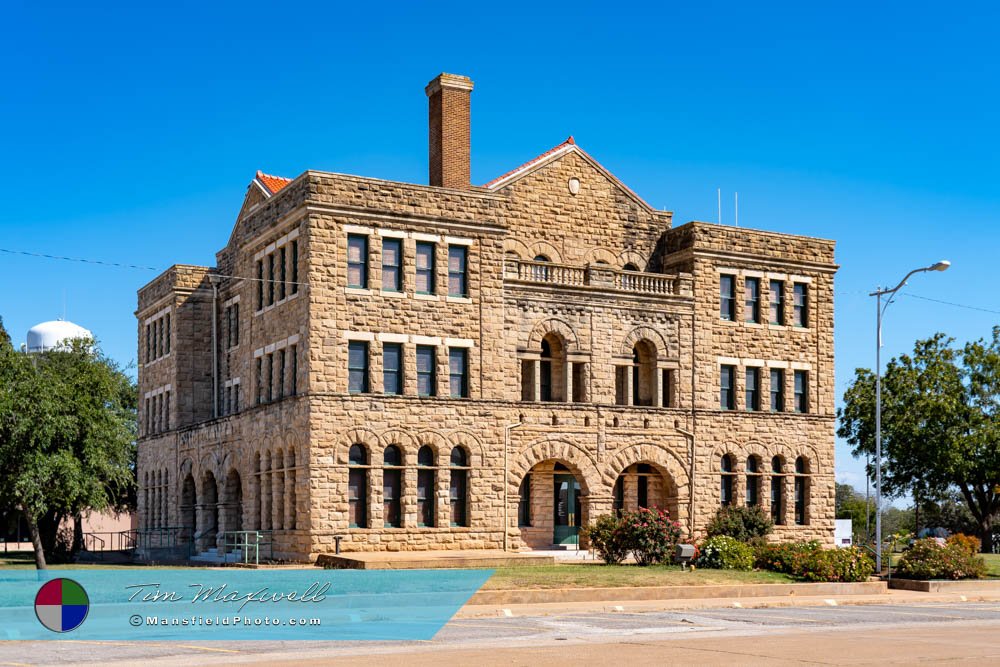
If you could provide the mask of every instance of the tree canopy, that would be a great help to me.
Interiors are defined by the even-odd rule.
[[[7,336],[0,336],[0,457],[5,471],[0,477],[0,504],[17,508],[23,514],[31,532],[39,568],[46,564],[38,522],[45,516],[54,517],[56,527],[63,517],[74,517],[87,510],[123,509],[134,490],[136,400],[134,383],[112,361],[101,354],[92,341],[74,341],[70,349],[34,354],[15,352]]]
[[[975,520],[985,548],[990,544],[992,526],[1000,516],[1000,424],[997,419],[1000,406],[1000,327],[996,327],[990,341],[982,339],[955,349],[952,339],[940,334],[917,342],[911,355],[901,355],[888,363],[882,381],[883,493],[890,496],[912,493],[918,501],[925,497],[945,497],[951,489],[957,489]],[[854,456],[875,454],[875,375],[869,369],[856,369],[854,381],[844,395],[844,407],[837,411],[840,422],[838,432],[853,448]],[[873,476],[874,461],[867,472]]]

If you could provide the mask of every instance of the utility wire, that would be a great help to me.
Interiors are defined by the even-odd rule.
[[[901,295],[923,300],[948,305],[961,308],[1000,315],[1000,310],[996,310],[974,306],[947,301],[933,298],[926,297],[906,292],[900,292]]]

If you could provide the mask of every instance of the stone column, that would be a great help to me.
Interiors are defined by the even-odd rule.
[[[565,360],[563,365],[564,385],[564,402],[573,402],[573,363]]]
[[[260,474],[260,530],[270,530],[272,526],[272,504],[271,477],[269,469],[263,469]]]
[[[284,474],[283,469],[276,468],[281,462],[275,464],[275,469],[272,473],[272,525],[275,530],[280,530],[284,528]]]
[[[540,369],[540,359],[535,359],[530,362],[533,369],[532,373],[534,385],[532,399],[533,402],[539,402],[541,394]]]
[[[635,366],[631,364],[626,365],[625,391],[624,393],[626,405],[634,405],[637,397],[633,395],[633,391],[634,375],[636,371]]]

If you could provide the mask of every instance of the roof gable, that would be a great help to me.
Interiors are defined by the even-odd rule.
[[[575,153],[587,162],[636,203],[651,212],[656,210],[585,151],[576,144],[573,136],[569,136],[567,140],[516,168],[500,176],[485,184],[485,188],[495,191],[508,186],[571,153]]]

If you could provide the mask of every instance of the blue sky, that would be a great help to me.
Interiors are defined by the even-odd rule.
[[[741,225],[837,239],[837,393],[841,396],[856,367],[874,364],[874,305],[866,293],[940,257],[954,262],[950,272],[916,277],[908,289],[916,295],[1000,311],[992,274],[1000,238],[1000,135],[997,131],[1000,65],[994,34],[1000,11],[987,4],[817,3],[659,3],[611,9],[607,2],[479,6],[474,3],[335,4],[175,3],[160,9],[95,4],[45,8],[15,1],[0,26],[0,58],[5,65],[0,97],[0,146],[7,199],[0,211],[0,247],[164,268],[175,262],[209,264],[226,241],[247,184],[257,169],[292,177],[309,168],[426,183],[426,82],[442,70],[473,78],[473,182],[482,183],[573,135],[578,143],[654,206],[675,211],[675,222],[716,219],[716,187],[724,191],[723,222],[732,223],[732,193],[739,191]],[[0,254],[0,314],[18,342],[33,323],[63,315],[95,331],[108,354],[125,364],[135,360],[135,291],[156,273]],[[962,341],[987,335],[1000,315],[901,296],[887,313],[885,358],[911,348],[914,340],[942,329]],[[863,486],[860,464],[838,443],[838,478]]]

